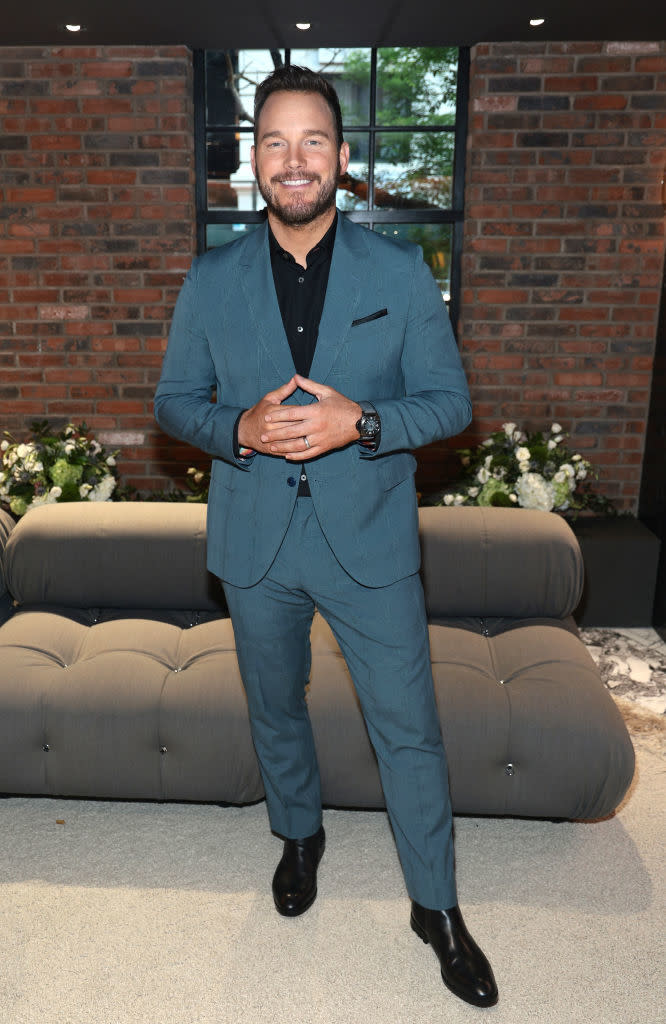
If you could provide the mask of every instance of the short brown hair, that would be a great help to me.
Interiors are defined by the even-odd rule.
[[[321,95],[331,110],[335,127],[337,148],[339,150],[343,142],[342,115],[339,100],[335,89],[321,74],[310,69],[293,65],[277,67],[271,74],[260,83],[256,90],[254,104],[254,137],[256,145],[259,115],[267,99],[272,93],[280,91],[294,91],[316,93]]]

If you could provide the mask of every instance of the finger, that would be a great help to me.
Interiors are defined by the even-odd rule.
[[[276,389],[266,394],[265,399],[270,402],[281,403],[286,398],[293,394],[298,386],[294,377]]]
[[[309,448],[284,454],[285,460],[292,462],[305,462],[315,457],[324,453],[326,449],[319,445],[311,442]]]
[[[302,437],[298,438],[293,438],[282,441],[271,442],[268,446],[269,452],[272,454],[280,455],[293,460],[304,460],[312,457],[313,453],[320,453],[319,446],[308,439],[310,442],[310,447],[306,446]]]
[[[286,426],[277,426],[264,429],[261,435],[262,442],[269,444],[285,441],[300,441],[307,432],[306,428],[301,424],[297,423]]]
[[[299,421],[304,419],[308,414],[307,407],[290,405],[292,406],[281,406],[272,410],[264,416],[265,422],[278,422]]]
[[[300,388],[308,393],[315,395],[319,400],[332,390],[327,386],[297,374],[295,374],[293,379]]]

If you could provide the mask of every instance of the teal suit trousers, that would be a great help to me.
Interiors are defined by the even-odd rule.
[[[420,904],[431,909],[446,909],[457,903],[453,858],[452,821],[446,760],[435,706],[423,590],[417,573],[383,587],[371,588],[356,582],[337,561],[318,523],[312,499],[300,497],[277,556],[265,577],[253,586],[242,588],[223,583],[234,628],[240,668],[247,694],[254,741],[263,778],[271,828],[285,838],[301,838],[315,833],[321,823],[321,799],[318,767],[305,696],[310,668],[310,630],[315,606],[330,625],[350,670],[378,762],[384,794],[409,895]]]

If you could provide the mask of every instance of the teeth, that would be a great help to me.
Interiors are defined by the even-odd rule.
[[[306,185],[310,183],[310,179],[289,179],[282,182],[285,185],[295,186]]]

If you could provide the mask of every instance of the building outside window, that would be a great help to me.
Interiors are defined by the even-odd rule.
[[[388,236],[419,243],[449,306],[453,325],[457,323],[462,237],[464,171],[469,50],[452,47],[393,48],[321,48],[306,50],[220,50],[195,52],[198,250],[202,251],[231,241],[263,221],[264,204],[250,169],[250,151],[253,141],[253,107],[256,85],[279,64],[304,65],[322,73],[336,87],[342,106],[344,136],[350,147],[350,165],[338,184],[337,205],[351,219]]]

